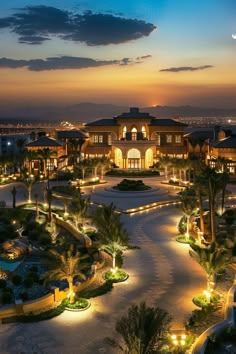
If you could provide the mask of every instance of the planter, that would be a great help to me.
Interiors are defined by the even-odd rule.
[[[76,303],[70,305],[67,299],[65,305],[65,310],[73,312],[79,312],[87,310],[91,305],[91,303],[88,299],[80,298],[75,302]],[[81,307],[81,303],[82,301],[82,305]]]
[[[111,269],[105,273],[104,278],[107,281],[111,281],[112,283],[116,283],[123,282],[127,280],[129,276],[125,271],[121,270],[115,270]]]

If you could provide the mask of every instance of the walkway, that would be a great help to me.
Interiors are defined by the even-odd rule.
[[[201,291],[205,285],[205,276],[199,266],[189,258],[187,247],[176,243],[174,239],[176,230],[175,225],[181,213],[173,207],[168,207],[157,211],[155,210],[132,216],[126,215],[122,217],[128,230],[131,231],[133,243],[141,247],[141,249],[128,251],[125,258],[125,266],[131,277],[124,283],[115,285],[113,291],[103,296],[93,299],[91,308],[87,311],[82,313],[65,312],[57,318],[47,321],[29,324],[17,324],[1,325],[0,330],[0,354],[7,354],[20,353],[31,354],[35,353],[40,354],[96,354],[102,353],[117,354],[117,350],[111,348],[104,343],[104,338],[108,336],[115,336],[114,330],[116,319],[126,312],[131,303],[137,303],[144,300],[149,304],[156,305],[166,308],[174,318],[174,326],[183,328],[183,324],[193,307],[191,299],[197,288]]]

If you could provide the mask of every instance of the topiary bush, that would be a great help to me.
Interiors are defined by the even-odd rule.
[[[131,180],[123,179],[121,182],[114,187],[113,188],[118,190],[121,191],[144,191],[150,189],[151,187],[145,185],[142,180]]]

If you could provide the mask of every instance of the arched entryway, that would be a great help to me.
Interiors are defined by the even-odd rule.
[[[116,147],[114,156],[115,158],[115,162],[116,166],[121,167],[119,168],[123,168],[123,163],[122,165],[123,158],[121,149],[117,148]]]
[[[153,165],[153,150],[150,148],[146,150],[145,157],[145,168],[148,168]]]
[[[141,154],[139,150],[135,149],[130,149],[128,152],[127,156],[128,164],[128,168],[131,169],[137,169],[141,168]]]

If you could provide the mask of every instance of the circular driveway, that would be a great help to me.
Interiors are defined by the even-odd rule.
[[[92,306],[86,311],[82,313],[65,312],[58,317],[51,320],[28,324],[20,324],[16,323],[0,326],[0,354],[13,353],[75,354],[118,353],[103,342],[105,338],[115,336],[114,330],[116,319],[123,315],[131,304],[145,301],[150,305],[154,305],[165,308],[173,317],[173,327],[178,328],[183,328],[183,323],[187,318],[194,307],[191,301],[193,295],[202,291],[206,285],[206,277],[200,266],[192,260],[188,254],[188,246],[179,244],[175,241],[176,225],[181,213],[175,207],[171,206],[138,214],[121,216],[123,221],[131,236],[131,240],[133,244],[141,248],[127,251],[125,258],[125,267],[130,276],[126,282],[114,285],[114,289],[106,295],[92,299]]]

